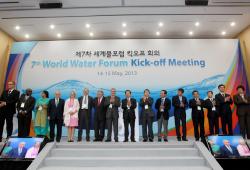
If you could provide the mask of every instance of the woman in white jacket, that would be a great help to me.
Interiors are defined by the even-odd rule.
[[[70,94],[70,98],[66,100],[64,108],[64,123],[65,125],[68,129],[68,142],[74,142],[74,135],[75,127],[79,126],[78,125],[78,119],[79,103],[77,98],[76,100],[76,92],[74,91],[73,90]]]

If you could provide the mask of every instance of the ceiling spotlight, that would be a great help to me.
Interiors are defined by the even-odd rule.
[[[127,36],[127,32],[123,32],[122,34],[123,36]]]
[[[193,35],[193,31],[189,31],[189,35]]]
[[[55,27],[55,25],[51,24],[50,26],[51,27],[49,28],[53,30]]]
[[[89,36],[93,37],[95,35],[93,34],[95,33],[91,32],[90,31]]]
[[[62,37],[61,33],[57,33],[57,37],[60,38]]]
[[[20,30],[20,26],[16,25],[18,26],[15,26],[15,30]]]
[[[90,24],[86,24],[85,26],[86,28],[90,28]]]
[[[236,23],[235,22],[231,22],[230,25],[232,27],[234,27]]]
[[[160,34],[159,30],[158,32],[157,30],[156,35],[159,36]]]
[[[128,25],[125,23],[126,22],[122,23],[122,27],[126,27]]]
[[[200,26],[200,23],[199,22],[195,22],[195,26],[198,27]]]
[[[161,26],[165,25],[161,22],[159,22],[158,25],[159,27],[163,27]]]
[[[222,31],[221,34],[222,35],[226,35],[226,31]]]
[[[25,34],[25,38],[28,39],[30,38],[30,35],[29,34]]]

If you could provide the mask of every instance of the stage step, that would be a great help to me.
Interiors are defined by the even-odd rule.
[[[82,169],[87,170],[152,170],[154,169],[163,170],[169,169],[174,170],[210,170],[214,169],[219,170],[223,170],[207,150],[203,144],[199,142],[191,142],[181,142],[159,143],[155,142],[151,143],[94,143],[51,143],[47,144],[38,157],[31,165],[28,170],[33,170],[37,169],[42,170],[78,170]],[[206,153],[201,152],[201,148],[205,149]]]

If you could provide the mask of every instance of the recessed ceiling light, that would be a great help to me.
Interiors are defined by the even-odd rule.
[[[160,34],[159,30],[158,32],[157,30],[156,35],[159,36]]]
[[[25,38],[28,39],[30,38],[30,35],[29,34],[25,34]]]
[[[226,35],[226,31],[222,31],[221,34],[222,35]]]
[[[15,25],[15,30],[20,30],[20,26],[18,24],[16,27]]]
[[[90,28],[90,24],[86,24],[85,26],[86,28]]]
[[[127,36],[127,32],[123,32],[122,34],[123,36]]]
[[[62,37],[61,33],[57,33],[57,37],[60,38]]]
[[[195,22],[195,26],[198,27],[200,26],[200,23],[199,22]]]
[[[90,31],[89,36],[93,37],[95,35],[93,34],[95,33],[91,32]]]
[[[163,22],[159,22],[158,25],[160,27],[162,27],[164,25]]]
[[[231,22],[230,25],[230,26],[234,27],[232,26],[235,26],[236,23],[235,22]]]
[[[50,26],[51,27],[49,28],[53,30],[55,27],[55,25],[51,24]]]
[[[189,35],[193,35],[193,31],[189,31]]]
[[[122,27],[126,27],[128,25],[125,23],[126,22],[122,23]]]

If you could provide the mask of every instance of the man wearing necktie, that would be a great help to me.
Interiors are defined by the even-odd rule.
[[[207,93],[207,97],[208,97],[204,102],[204,106],[207,110],[208,111],[207,115],[209,124],[209,127],[210,135],[219,134],[219,114],[217,110],[216,103],[215,99],[213,97],[213,93],[212,91],[208,91]]]
[[[85,122],[86,136],[86,141],[89,142],[90,140],[90,123],[92,110],[93,104],[93,99],[90,95],[89,97],[89,90],[88,88],[84,88],[83,92],[83,96],[82,96],[78,99],[80,104],[80,107],[78,115],[79,120],[78,125],[78,142],[82,141],[82,136],[83,126]]]
[[[235,104],[237,108],[237,114],[240,128],[240,132],[243,138],[245,139],[247,134],[247,139],[250,139],[250,96],[247,96],[245,92],[245,87],[241,85],[240,84],[237,88],[237,94],[233,96],[233,99]]]
[[[7,138],[11,136],[12,135],[13,127],[13,116],[16,112],[16,105],[19,99],[20,92],[19,91],[15,89],[15,82],[13,81],[9,81],[8,84],[8,89],[4,91],[0,97],[0,141],[1,143],[2,139],[3,128],[6,120]]]
[[[141,112],[142,124],[143,138],[143,142],[147,142],[149,140],[151,142],[153,142],[154,139],[153,128],[154,112],[152,108],[153,104],[154,101],[152,97],[148,96],[150,95],[150,93],[149,89],[145,89],[144,91],[144,95],[140,100]]]
[[[220,91],[219,93],[215,95],[215,99],[217,106],[216,104],[220,117],[221,117],[222,131],[224,135],[233,135],[232,122],[232,113],[231,106],[233,103],[233,101],[230,95],[226,93],[225,92],[225,85],[221,84],[218,87],[219,91]],[[227,128],[228,126],[228,130]]]
[[[204,121],[204,113],[203,109],[204,105],[204,100],[199,98],[199,94],[197,90],[192,91],[193,99],[190,99],[189,102],[189,106],[192,110],[192,120],[194,128],[194,132],[195,140],[198,141],[201,137],[201,141],[204,141],[205,139]]]
[[[118,142],[118,124],[119,112],[118,108],[121,106],[120,99],[117,95],[116,97],[116,90],[117,89],[113,88],[111,90],[111,95],[106,98],[105,101],[105,105],[107,108],[106,116],[108,131],[107,138],[105,142],[111,142],[112,128],[113,125],[114,134],[114,138],[115,142]]]
[[[240,156],[238,150],[237,151],[236,147],[232,146],[229,141],[230,140],[223,140],[223,144],[225,145],[221,146],[220,150],[221,156],[226,158],[231,157],[238,157]]]
[[[62,134],[63,116],[65,100],[61,98],[61,93],[58,89],[55,93],[55,97],[49,101],[48,108],[48,117],[50,129],[50,141],[53,142],[55,137],[55,126],[57,127],[56,130],[57,128],[56,138],[56,142],[60,142]]]
[[[106,99],[105,99],[103,90],[98,90],[97,95],[97,96],[94,100],[93,104],[94,112],[94,123],[95,137],[94,141],[96,142],[99,141],[103,141],[105,134],[105,128],[106,114],[106,110],[107,110],[104,104]]]
[[[131,141],[131,142],[135,142],[135,118],[136,120],[135,111],[136,106],[137,108],[136,100],[133,98],[131,98],[131,92],[130,90],[126,90],[125,93],[126,98],[122,100],[123,117],[124,123],[124,127],[125,133],[124,131],[125,138],[124,142],[128,142],[129,130],[128,126],[130,125],[131,131],[130,137]]]
[[[162,125],[164,129],[164,141],[166,142],[168,141],[167,136],[168,138],[168,127],[169,111],[171,107],[171,103],[170,99],[167,98],[167,91],[165,90],[161,90],[160,94],[160,98],[157,99],[155,104],[155,108],[157,111],[158,129],[158,142],[161,142],[162,140],[161,131],[162,133]]]
[[[18,116],[18,137],[28,137],[30,132],[30,128],[32,116],[32,112],[35,106],[35,99],[36,98],[32,97],[32,89],[28,88],[25,93],[21,95],[17,104],[17,109],[18,113],[17,118]]]

